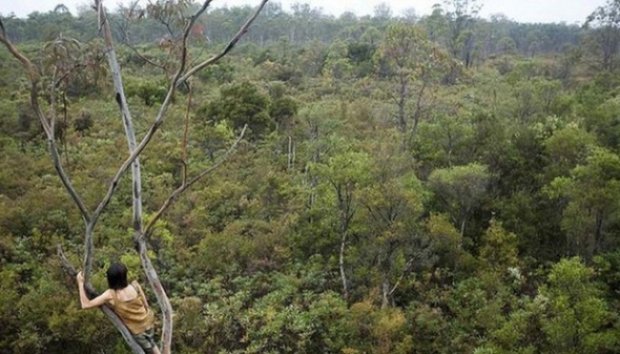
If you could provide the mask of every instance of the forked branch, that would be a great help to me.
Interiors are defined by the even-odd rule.
[[[242,26],[235,36],[231,39],[222,52],[198,64],[192,68],[187,71],[180,79],[178,83],[179,85],[187,80],[197,72],[212,64],[216,63],[218,61],[232,50],[243,36],[249,29],[249,28],[258,16],[268,1],[269,0],[262,0],[259,6],[256,10],[250,17]]]
[[[143,232],[142,221],[141,177],[140,173],[139,156],[150,142],[163,122],[178,86],[186,81],[198,71],[216,62],[230,52],[247,31],[269,0],[262,0],[258,8],[239,30],[222,52],[188,70],[188,53],[187,42],[192,27],[200,16],[206,11],[212,0],[206,0],[197,12],[189,18],[184,29],[178,70],[171,80],[164,100],[152,124],[138,145],[132,123],[132,119],[123,88],[120,66],[115,54],[110,26],[101,0],[94,0],[99,22],[99,29],[103,35],[106,46],[106,51],[115,87],[115,97],[121,112],[129,147],[129,155],[117,170],[109,184],[106,193],[91,214],[86,207],[81,197],[72,184],[60,161],[60,155],[55,142],[53,121],[49,120],[43,112],[39,102],[39,96],[41,76],[39,68],[16,48],[7,37],[4,25],[0,18],[0,41],[22,65],[31,83],[31,104],[39,119],[47,137],[54,165],[63,184],[80,211],[86,225],[84,269],[85,283],[90,297],[95,294],[87,279],[91,270],[94,250],[93,243],[93,231],[100,217],[118,188],[121,177],[132,165],[133,195],[133,224],[142,264],[150,284],[155,293],[162,312],[163,321],[162,340],[162,354],[170,353],[172,336],[172,307],[147,254],[145,234],[152,232],[153,226],[175,199],[188,188],[221,165],[236,148],[245,133],[245,127],[238,138],[220,160],[188,181],[186,174],[181,187],[174,191],[147,226],[147,231]],[[142,349],[136,344],[126,327],[109,307],[105,306],[101,309],[122,334],[134,353],[143,353]],[[76,272],[59,247],[59,256],[67,273],[74,276]],[[56,85],[51,85],[54,90]]]
[[[162,312],[162,354],[170,353],[171,349],[173,320],[172,315],[172,307],[155,270],[147,254],[147,249],[144,234],[141,227],[142,218],[141,201],[140,166],[135,162],[151,140],[158,129],[163,123],[181,78],[186,69],[188,55],[187,42],[192,27],[201,14],[205,12],[211,0],[205,1],[199,10],[188,20],[183,33],[180,62],[178,70],[172,79],[165,98],[153,123],[140,143],[136,147],[134,130],[130,126],[131,115],[128,110],[127,103],[124,93],[120,70],[113,47],[110,27],[100,0],[95,0],[99,16],[100,24],[106,43],[109,62],[113,74],[117,100],[123,115],[123,119],[130,148],[130,156],[120,167],[109,185],[107,193],[93,214],[94,224],[108,204],[118,186],[119,180],[130,165],[134,166],[133,180],[134,220],[134,239],[137,244],[143,268],[151,287],[155,293]],[[210,63],[214,63],[227,53],[247,30],[253,19],[251,19],[242,29],[225,52]],[[260,10],[267,1],[263,0]],[[254,18],[258,15],[259,10],[255,13]],[[196,181],[191,181],[192,185]]]

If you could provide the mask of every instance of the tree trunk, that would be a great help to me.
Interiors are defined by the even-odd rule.
[[[193,25],[200,15],[204,13],[211,1],[206,0],[198,11],[192,16],[188,18],[182,41],[183,43],[180,67],[171,82],[168,91],[155,120],[141,142],[137,144],[130,114],[123,88],[120,66],[117,60],[112,41],[111,29],[101,0],[94,1],[99,23],[99,28],[103,34],[107,55],[116,93],[115,99],[120,109],[128,143],[129,156],[117,171],[109,185],[105,195],[92,214],[86,207],[82,199],[73,186],[61,163],[59,153],[55,143],[54,130],[54,116],[49,120],[43,112],[39,104],[40,70],[8,40],[3,23],[0,18],[0,42],[5,45],[13,57],[22,64],[31,83],[31,104],[46,134],[54,166],[65,188],[79,209],[85,224],[85,253],[83,266],[84,270],[85,286],[93,293],[88,280],[92,268],[94,248],[93,243],[93,233],[95,225],[117,189],[120,179],[130,166],[132,170],[133,218],[134,237],[146,275],[160,305],[163,315],[162,354],[171,353],[172,327],[172,307],[155,270],[147,254],[145,235],[142,224],[141,178],[139,156],[163,122],[168,108],[174,95],[176,87],[186,81],[195,73],[203,68],[216,62],[234,48],[269,0],[262,0],[258,8],[239,30],[222,52],[186,71],[187,59],[187,39]],[[102,309],[121,333],[133,352],[143,354],[143,350],[139,347],[123,323],[105,304]],[[73,277],[77,271],[71,267],[65,266],[69,263],[59,250],[66,271],[73,269]],[[208,169],[190,181],[183,190],[212,169]],[[157,213],[158,218],[165,209],[166,205]],[[167,202],[171,202],[172,196]]]
[[[344,256],[347,238],[346,231],[342,233],[341,240],[339,256],[339,266],[342,284],[343,286],[343,296],[346,301],[349,297],[349,293],[347,280],[344,265]]]
[[[388,308],[390,303],[389,299],[390,295],[390,287],[388,278],[387,274],[383,274],[382,287],[382,303],[381,308],[383,309]]]
[[[288,153],[287,170],[289,170],[289,172],[292,168],[293,162],[293,144],[291,136],[289,136],[288,139]]]
[[[422,103],[424,94],[428,85],[428,81],[425,80],[422,84],[422,87],[421,87],[417,97],[415,110],[413,114],[413,124],[410,135],[409,142],[410,144],[414,142],[415,137],[419,123],[422,113]]]
[[[602,212],[597,212],[596,217],[596,222],[595,237],[594,241],[593,254],[594,254],[602,250],[603,236],[603,223],[604,219],[603,214]]]
[[[400,78],[400,84],[398,106],[398,125],[401,132],[406,133],[407,129],[406,105],[408,90],[408,81],[406,77],[402,76]]]

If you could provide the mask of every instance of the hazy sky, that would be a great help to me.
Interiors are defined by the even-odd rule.
[[[480,14],[485,18],[491,14],[502,13],[511,18],[521,22],[554,22],[581,23],[597,7],[604,4],[606,0],[478,0],[483,6]],[[360,15],[372,14],[374,7],[379,3],[384,2],[390,5],[394,14],[398,14],[408,8],[414,8],[418,15],[428,14],[433,4],[443,0],[306,0],[270,0],[282,4],[286,10],[292,3],[309,3],[314,7],[322,8],[324,12],[338,16],[345,11],[352,11]],[[0,14],[7,15],[14,12],[17,16],[23,17],[34,11],[46,12],[54,8],[56,4],[63,3],[75,14],[77,6],[91,3],[86,0],[0,0]],[[248,4],[258,4],[259,0],[216,0],[212,3],[216,6],[228,6]],[[115,8],[117,3],[129,1],[111,0],[104,0],[108,7]]]

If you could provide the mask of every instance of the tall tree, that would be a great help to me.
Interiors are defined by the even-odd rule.
[[[200,16],[206,11],[211,1],[205,1],[192,16],[182,18],[183,28],[178,56],[179,60],[176,72],[169,81],[166,96],[152,124],[141,141],[137,142],[131,113],[126,99],[120,66],[116,55],[110,23],[101,0],[95,0],[94,4],[98,14],[115,91],[115,99],[120,111],[129,149],[128,156],[119,168],[110,183],[104,196],[92,212],[86,204],[81,194],[74,186],[60,159],[55,127],[57,119],[55,109],[55,99],[51,100],[49,113],[44,112],[40,98],[44,92],[42,71],[9,40],[4,25],[0,20],[0,41],[21,64],[30,82],[30,90],[31,104],[44,129],[54,166],[64,186],[80,212],[85,226],[83,269],[87,291],[91,297],[96,294],[90,283],[91,273],[93,269],[94,247],[93,236],[95,227],[111,199],[118,189],[120,179],[130,167],[132,171],[133,238],[146,276],[162,311],[162,353],[171,353],[173,322],[172,307],[167,294],[147,252],[147,240],[153,231],[155,224],[178,196],[220,164],[221,161],[194,176],[189,176],[187,170],[187,156],[183,156],[183,174],[182,183],[167,199],[146,225],[144,225],[142,206],[142,178],[139,157],[164,121],[178,87],[187,82],[199,70],[218,61],[232,49],[256,18],[267,2],[263,0],[256,11],[248,20],[224,50],[212,57],[193,66],[188,61],[188,49],[187,42],[191,29]],[[137,353],[144,352],[137,344],[126,327],[108,306],[103,306],[102,310],[119,330],[133,351]],[[76,274],[75,270],[60,251],[64,266],[69,273]],[[56,94],[56,86],[52,84],[49,89],[53,98]],[[186,146],[187,140],[182,142]]]
[[[453,57],[460,60],[464,63],[465,67],[469,68],[473,61],[473,54],[475,42],[475,33],[474,29],[475,21],[481,7],[476,0],[445,0],[446,10],[446,16],[448,20],[449,28],[447,43],[449,50]]]
[[[397,106],[397,125],[399,129],[406,137],[405,141],[409,141],[415,135],[421,118],[428,113],[438,84],[447,69],[447,56],[429,40],[425,32],[421,28],[409,24],[399,23],[389,27],[387,31],[386,36],[377,53],[377,59],[379,63],[379,74],[388,78],[392,87],[392,96]]]
[[[369,230],[369,248],[376,264],[380,278],[380,286],[382,297],[381,303],[383,308],[394,303],[393,298],[403,278],[412,270],[414,265],[429,262],[429,255],[424,252],[428,250],[428,242],[421,237],[415,230],[423,212],[423,207],[428,194],[413,172],[405,152],[400,148],[395,130],[392,134],[388,134],[370,147],[373,155],[372,163],[370,167],[371,180],[377,182],[364,187],[361,192],[361,203],[364,207],[365,215]]]
[[[611,71],[615,68],[615,63],[620,45],[620,0],[608,0],[604,6],[600,6],[592,13],[588,16],[585,25],[587,27],[592,27],[591,38],[593,40],[595,47],[600,52],[600,65],[604,70]]]
[[[604,250],[608,242],[612,242],[608,231],[610,224],[617,222],[620,207],[620,158],[617,154],[602,148],[594,148],[586,160],[585,164],[576,166],[567,177],[559,177],[553,180],[548,188],[549,194],[554,197],[562,198],[566,201],[563,213],[562,226],[568,237],[568,253],[577,254],[591,259],[594,254]]]
[[[444,169],[438,169],[432,172],[428,179],[431,186],[449,209],[454,219],[460,226],[461,237],[464,235],[467,222],[473,211],[478,207],[488,188],[491,176],[486,166],[475,163]]]
[[[350,294],[350,281],[347,275],[345,260],[347,246],[352,232],[352,221],[359,208],[358,196],[360,187],[368,180],[369,158],[366,153],[357,151],[341,137],[333,137],[331,143],[333,155],[327,158],[325,162],[318,163],[314,166],[320,176],[325,181],[332,195],[336,213],[335,224],[337,232],[340,238],[338,257],[344,299],[348,299]]]

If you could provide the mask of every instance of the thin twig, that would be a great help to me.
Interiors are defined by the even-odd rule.
[[[124,44],[129,48],[141,59],[145,62],[160,69],[165,71],[167,67],[163,64],[158,63],[150,59],[144,55],[136,48],[127,41],[126,41],[122,44]]]
[[[242,139],[247,129],[247,124],[246,124],[236,140],[221,158],[214,164],[193,177],[185,184],[185,180],[182,185],[174,191],[162,205],[145,228],[144,235],[148,238],[152,233],[156,222],[160,219],[163,214],[174,202],[182,193],[205,176],[211,173],[221,166],[236,149],[239,143]]]
[[[404,278],[411,270],[415,257],[412,257],[406,264],[406,266],[403,272],[395,284],[392,288],[389,293],[390,296],[394,295],[393,294],[397,289]]]
[[[227,45],[222,52],[208,59],[192,68],[188,70],[188,72],[181,77],[178,83],[179,84],[184,82],[193,75],[200,70],[206,67],[215,63],[233,49],[238,42],[241,38],[248,30],[251,25],[258,16],[268,1],[269,0],[262,0],[258,8],[253,14],[245,23],[238,32]]]
[[[184,131],[182,145],[182,184],[185,184],[187,180],[188,158],[187,150],[188,142],[189,129],[190,117],[190,111],[192,102],[192,98],[193,92],[192,85],[188,82],[188,88],[189,88],[187,105],[185,114],[185,118]]]
[[[121,27],[120,29],[122,32],[124,39],[122,43],[130,49],[141,59],[145,62],[162,70],[165,72],[166,68],[164,64],[161,64],[154,61],[150,59],[143,54],[134,46],[130,43],[129,35],[129,31],[124,28]]]

